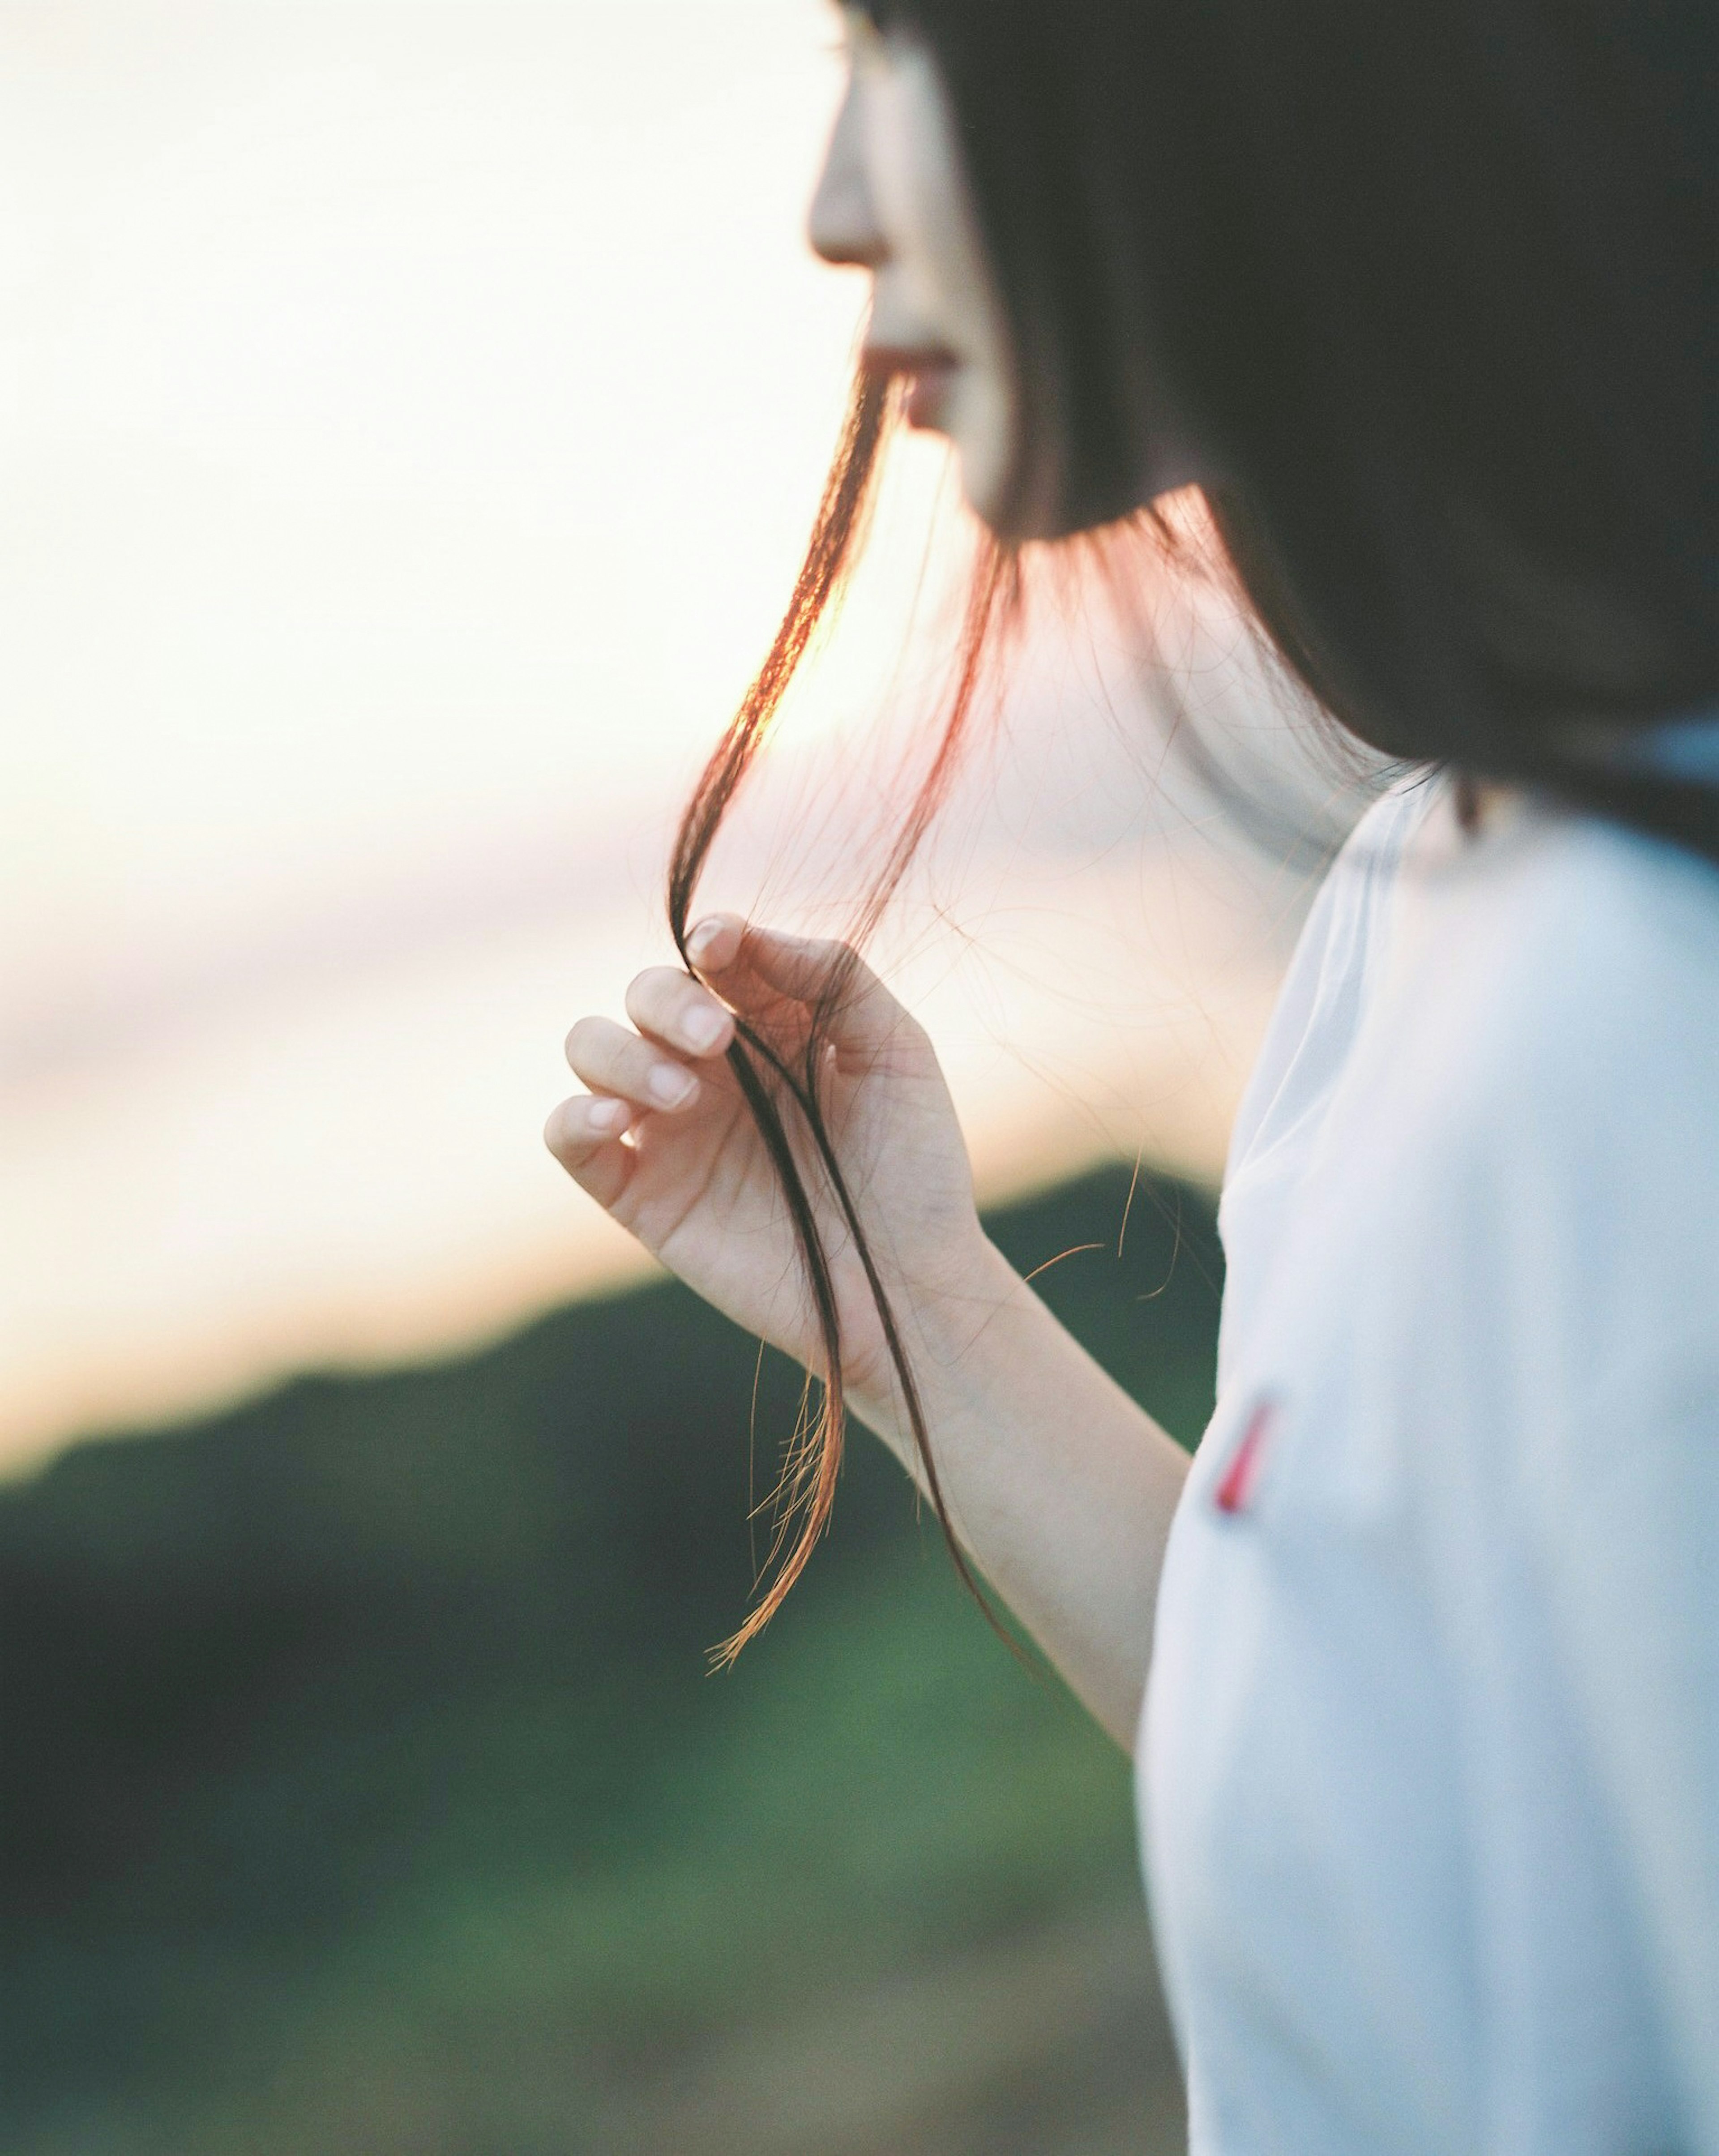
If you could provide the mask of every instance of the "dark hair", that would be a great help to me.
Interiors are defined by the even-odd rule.
[[[1284,664],[1348,732],[1392,757],[1528,787],[1719,857],[1719,795],[1619,752],[1668,716],[1719,703],[1719,9],[1711,0],[874,0],[877,25],[921,38],[937,60],[954,111],[979,223],[1011,327],[1025,414],[1013,476],[1019,496],[1052,490],[1071,531],[1134,515],[1172,425],[1223,479],[1206,490],[1238,584]],[[670,913],[682,937],[699,868],[789,668],[849,562],[885,413],[874,386],[864,435],[850,430],[795,603],[767,670],[689,809],[676,857]],[[790,1074],[771,1070],[747,1082],[781,1167],[824,1323],[829,1379],[818,1491],[831,1488],[840,1438],[839,1344],[804,1187],[778,1116],[783,1086],[851,1229],[859,1225],[818,1113],[813,1062]],[[802,1503],[792,1575],[828,1517],[823,1495]],[[966,723],[977,668],[971,644],[952,730]],[[926,1440],[904,1357],[896,1359],[918,1440]],[[935,790],[916,803],[905,843],[922,832]]]

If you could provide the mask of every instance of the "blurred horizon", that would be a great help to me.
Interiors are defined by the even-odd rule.
[[[8,712],[0,804],[0,1474],[92,1430],[157,1424],[254,1393],[293,1370],[453,1353],[643,1265],[541,1152],[566,1027],[666,952],[657,889],[675,811],[775,627],[839,426],[863,292],[811,259],[800,222],[839,84],[833,13],[812,0],[364,0],[157,6],[9,0],[0,10],[0,582]],[[945,1049],[987,1199],[1030,1190],[1098,1158],[1135,1155],[1208,1181],[1309,874],[1243,844],[1192,778],[1163,776],[1168,725],[1116,626],[1051,609],[883,954]],[[936,445],[913,439],[895,456],[871,560],[720,867],[721,897],[830,922],[854,893],[901,738],[930,707],[962,526]],[[1193,707],[1259,736],[1243,762],[1281,764],[1245,641],[1208,605],[1172,629]]]
[[[776,1622],[721,1676],[706,1662],[757,1583],[746,1512],[797,1423],[798,1378],[672,1281],[555,1313],[494,1349],[426,1371],[297,1381],[240,1410],[164,1436],[82,1446],[0,1496],[1,1709],[8,1733],[0,1846],[0,2141],[11,2156],[1169,2156],[1187,2146],[1176,2058],[1152,1964],[1124,1756],[1049,1673],[1007,1653],[962,1589],[885,1448],[855,1441],[830,1535]],[[1204,1196],[1116,1168],[987,1220],[1010,1261],[1042,1275],[1047,1302],[1106,1367],[1189,1442],[1209,1414],[1222,1262]]]

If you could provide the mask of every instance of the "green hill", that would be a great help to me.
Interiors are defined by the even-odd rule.
[[[703,1651],[735,1625],[749,1594],[747,1430],[756,1349],[677,1286],[573,1306],[482,1356],[378,1377],[313,1377],[195,1427],[80,1445],[34,1481],[1,1492],[0,2146],[21,2156],[492,2156],[635,2150],[647,2156],[925,2156],[1169,2147],[1175,2099],[1147,1964],[1124,1763],[1049,1680],[1024,1672],[966,1602],[894,1463],[857,1435],[832,1537],[782,1617],[729,1676],[706,1676]],[[1107,1172],[999,1217],[993,1232],[1024,1267],[1094,1242],[1044,1276],[1042,1291],[1106,1364],[1187,1438],[1210,1404],[1219,1261],[1205,1201],[1169,1184],[1142,1183],[1116,1255],[1129,1179]],[[780,1368],[764,1383],[760,1432],[787,1434],[796,1386]]]

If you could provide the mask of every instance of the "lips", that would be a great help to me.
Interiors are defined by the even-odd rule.
[[[953,361],[941,360],[926,365],[913,373],[905,403],[906,415],[910,424],[916,428],[936,430],[944,429],[955,371]]]
[[[917,429],[940,431],[944,428],[951,389],[959,362],[952,353],[941,347],[868,346],[864,362],[869,372],[903,378],[907,386],[904,409],[909,424]]]

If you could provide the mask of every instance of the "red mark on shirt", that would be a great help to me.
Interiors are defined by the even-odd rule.
[[[1275,1404],[1266,1400],[1255,1406],[1214,1494],[1214,1503],[1219,1512],[1233,1517],[1246,1512],[1251,1504],[1267,1443],[1277,1415]]]

